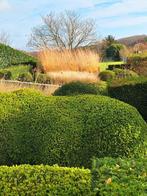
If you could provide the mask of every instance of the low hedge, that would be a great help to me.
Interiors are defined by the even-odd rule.
[[[67,96],[71,95],[88,94],[103,95],[107,95],[108,93],[107,84],[105,82],[101,82],[96,84],[89,83],[77,82],[70,82],[72,83],[65,84],[58,88],[54,93],[54,95],[59,96]]]
[[[119,158],[117,159],[109,158],[105,158],[103,159],[95,159],[94,162],[92,173],[92,179],[94,192],[98,195],[102,195],[107,196],[109,195],[114,196],[118,195],[123,196],[131,196],[129,195],[137,196],[141,195],[143,196],[147,195],[147,158],[135,159],[123,159]]]
[[[8,70],[0,70],[0,79],[9,80],[11,79],[12,75],[12,73]]]
[[[29,72],[23,72],[25,73],[20,73],[17,79],[18,81],[25,82],[33,82],[33,77],[31,73]]]
[[[115,72],[116,76],[116,78],[134,78],[138,77],[138,74],[135,72],[131,70],[127,69],[114,69],[113,71]]]
[[[93,156],[100,157],[112,156],[113,157],[125,157],[144,156],[146,149],[145,145],[147,125],[134,107],[131,106],[119,101],[108,97],[91,95],[79,96],[60,97],[50,96],[51,97],[44,96],[37,92],[30,90],[20,90],[13,93],[0,94],[0,165],[25,164],[46,164],[50,165],[57,164],[61,166],[78,166],[91,167],[91,160]]]
[[[35,57],[31,56],[25,52],[17,50],[13,48],[11,48],[11,47],[4,44],[1,44],[0,42],[0,68],[6,68],[10,66],[25,65],[23,64],[28,65],[36,66],[37,64],[37,59]]]
[[[127,63],[129,67],[140,75],[145,76],[147,76],[147,65],[146,67],[147,63],[147,53],[142,53],[140,54],[133,54],[128,57],[127,62]]]
[[[131,54],[127,59],[127,63],[131,65],[132,67],[135,66],[136,67],[137,66],[141,66],[141,63],[145,61],[147,61],[147,53],[140,53],[142,54],[138,53],[137,54],[135,53]]]
[[[119,80],[115,80],[110,84],[109,91],[109,95],[113,98],[115,98],[125,102],[137,108],[138,110],[146,121],[147,119],[147,78],[143,78],[139,77],[140,78],[125,79]]]
[[[107,81],[111,80],[115,78],[115,72],[110,70],[106,70],[101,72],[100,72],[99,76],[102,81]]]
[[[3,166],[0,167],[0,195],[48,195],[53,196],[57,195],[64,196],[68,195],[73,196],[83,196],[87,195],[89,196],[92,194],[91,189],[91,175],[90,170],[81,169],[75,168],[64,168],[56,166],[53,167],[40,165],[40,166],[21,165],[23,166],[15,166],[11,167]]]
[[[11,72],[11,78],[9,79],[13,80],[16,80],[21,73],[27,73],[31,71],[29,70],[33,68],[30,66],[22,65],[18,65],[16,66],[11,66],[4,69],[0,69],[0,72],[5,72],[3,71],[7,72]]]

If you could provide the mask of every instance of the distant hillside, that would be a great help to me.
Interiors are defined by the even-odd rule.
[[[133,46],[138,43],[144,43],[146,39],[147,42],[147,35],[136,35],[134,36],[127,37],[119,39],[118,40],[119,42],[127,46]]]
[[[14,49],[9,46],[2,44],[0,44],[0,68],[3,68],[14,65],[19,65],[26,64],[24,65],[30,64],[34,65],[36,62],[35,58],[29,55],[24,52]]]

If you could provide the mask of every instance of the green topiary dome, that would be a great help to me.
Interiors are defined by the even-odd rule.
[[[145,152],[145,141],[147,128],[146,124],[135,108],[129,105],[114,99],[107,97],[90,95],[84,96],[60,97],[46,97],[37,92],[30,90],[20,90],[12,93],[0,94],[0,165],[7,164],[7,165],[28,163],[33,164],[41,164],[41,163],[50,165],[57,164],[63,166],[78,166],[91,167],[91,159],[94,157],[104,157],[108,156],[115,157],[134,157],[143,156]]]

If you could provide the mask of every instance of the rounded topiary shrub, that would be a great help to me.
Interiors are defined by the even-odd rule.
[[[17,79],[18,81],[25,82],[32,82],[33,81],[33,77],[31,73],[30,72],[27,72],[19,74],[18,78]]]
[[[106,81],[112,80],[115,76],[115,72],[114,72],[110,70],[107,70],[100,72],[99,77],[101,80]]]
[[[0,94],[0,165],[25,164],[46,164],[50,165],[57,164],[63,166],[78,166],[91,167],[91,159],[94,157],[121,157],[125,156],[130,157],[139,156],[143,156],[146,150],[145,145],[147,125],[134,107],[114,99],[102,96],[87,95],[81,96],[59,97],[51,96],[49,97],[41,95],[40,93],[29,90],[20,90],[16,92],[5,94]]]
[[[101,94],[102,95],[106,95],[108,94],[107,87],[107,83],[103,82],[98,83],[94,84],[90,83],[85,83],[77,81],[78,82],[70,82],[72,83],[65,84],[57,89],[54,93],[54,95],[59,96],[67,96],[71,95],[86,94],[93,94],[97,95]]]

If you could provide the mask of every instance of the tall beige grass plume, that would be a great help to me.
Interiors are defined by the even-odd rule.
[[[99,65],[98,67],[99,58],[98,54],[95,53],[89,50],[84,50],[80,49],[72,51],[70,50],[66,50],[66,49],[61,51],[57,50],[56,50],[45,49],[40,52],[39,53],[38,57],[43,67],[46,72],[61,71],[77,71],[84,72],[95,73],[99,72]]]
[[[68,50],[66,49],[61,51],[57,50],[53,50],[45,49],[39,53],[38,57],[42,65],[44,70],[50,77],[53,84],[62,84],[74,81],[79,81],[91,83],[95,83],[98,82],[99,64],[99,55],[89,50],[84,50],[80,49],[76,50]]]

